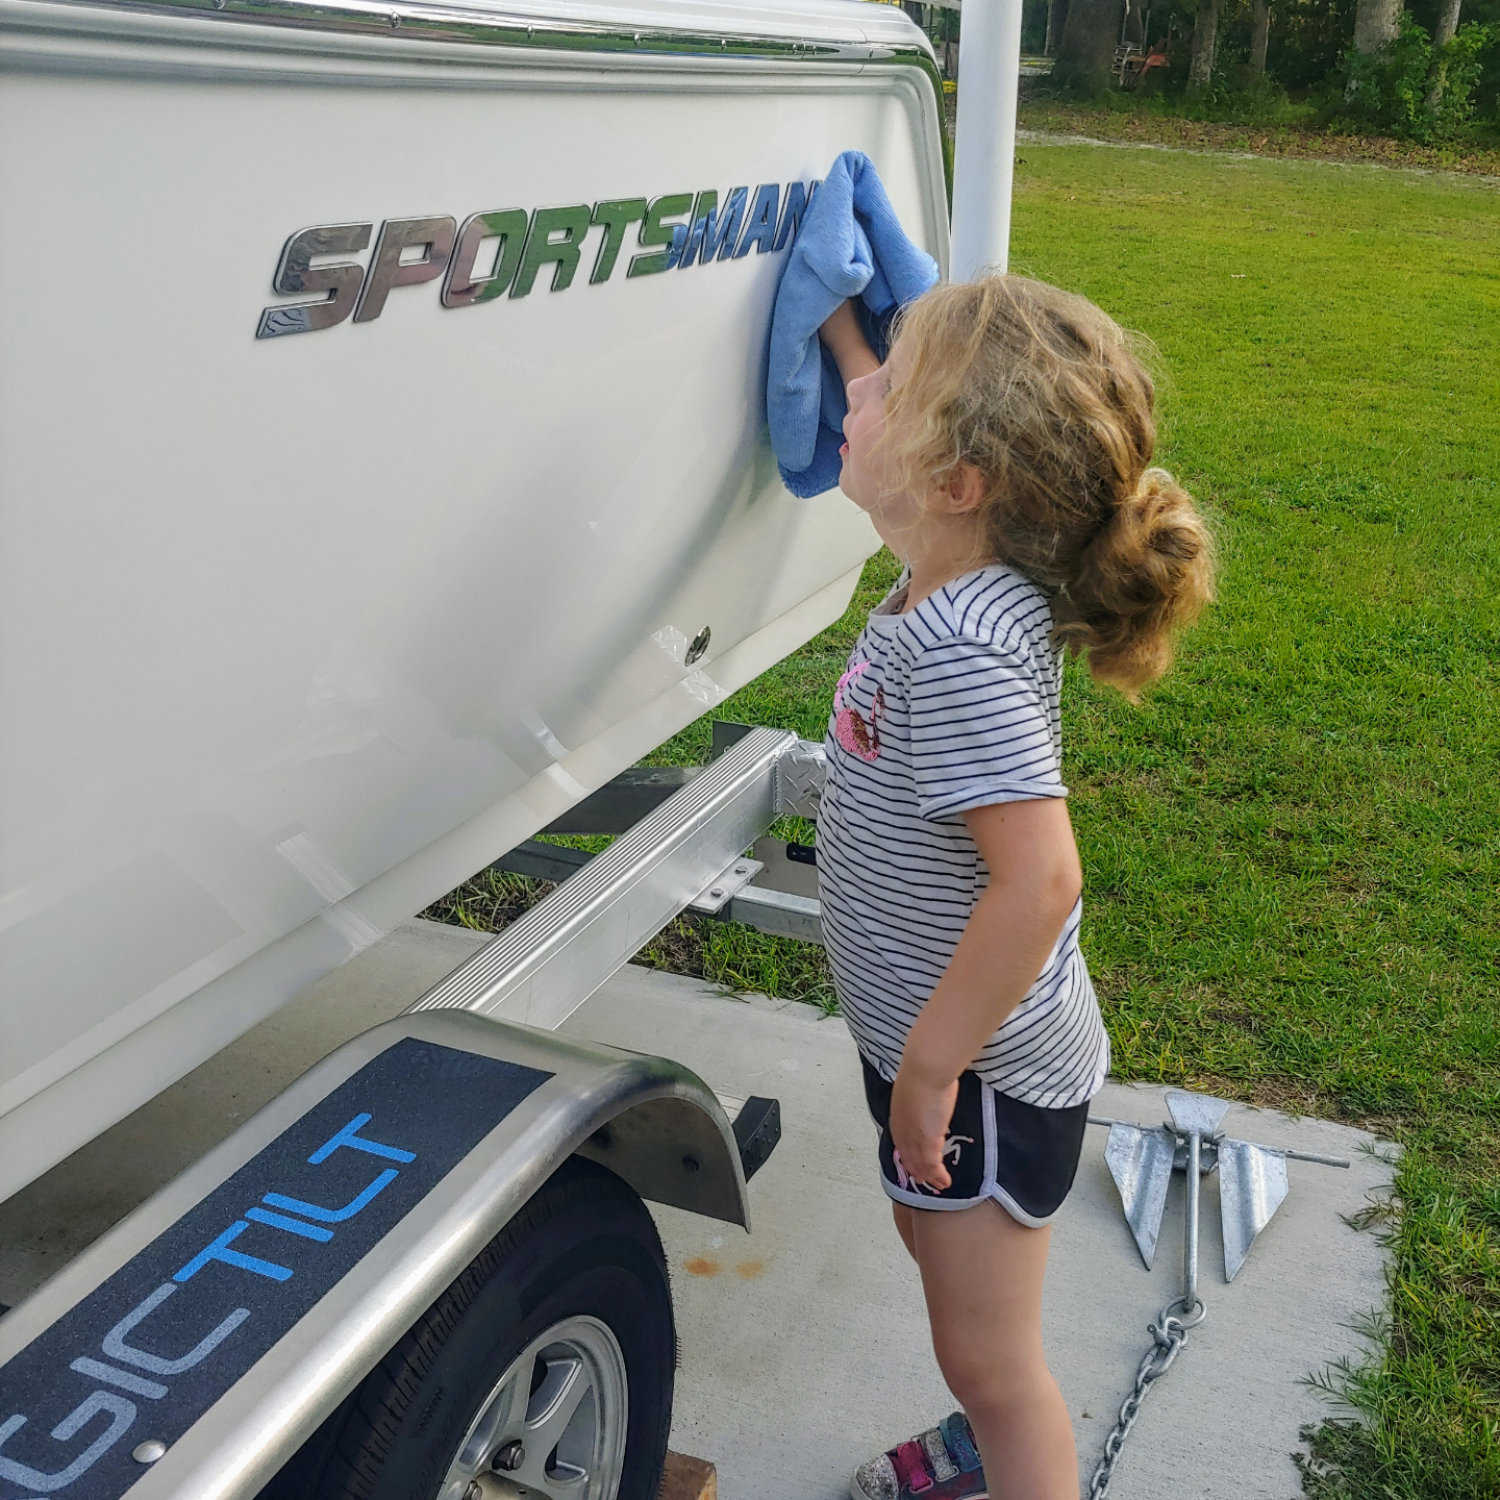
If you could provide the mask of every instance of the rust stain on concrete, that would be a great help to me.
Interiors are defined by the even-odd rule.
[[[720,1263],[715,1260],[701,1256],[688,1259],[684,1263],[684,1268],[690,1275],[704,1277],[718,1276],[722,1269]]]
[[[754,1279],[760,1277],[766,1269],[765,1262],[761,1260],[751,1260],[738,1263],[735,1269],[738,1275],[746,1279]]]

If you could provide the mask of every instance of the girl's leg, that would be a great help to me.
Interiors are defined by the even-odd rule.
[[[1023,1228],[993,1201],[960,1211],[913,1211],[910,1215],[915,1254],[921,1271],[937,1359],[947,1384],[963,1407],[978,1442],[991,1500],[1078,1500],[1079,1482],[1075,1442],[1066,1403],[1044,1360],[1041,1332],[1041,1298],[1050,1231]]]
[[[895,1226],[899,1236],[914,1260],[917,1254],[912,1223],[914,1211],[906,1205],[893,1201],[891,1205]]]

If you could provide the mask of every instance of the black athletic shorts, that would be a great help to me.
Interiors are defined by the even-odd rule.
[[[870,1111],[880,1131],[879,1158],[882,1185],[893,1200],[921,1210],[963,1210],[987,1199],[997,1202],[1021,1225],[1038,1229],[1052,1220],[1070,1191],[1079,1162],[1089,1104],[1060,1109],[1041,1108],[1002,1095],[969,1070],[960,1075],[958,1097],[949,1128],[944,1159],[953,1183],[941,1192],[917,1184],[903,1168],[894,1149],[889,1124],[892,1087],[862,1058],[865,1091]]]

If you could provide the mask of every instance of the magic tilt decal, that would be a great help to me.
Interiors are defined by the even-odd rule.
[[[406,1037],[346,1080],[0,1367],[0,1500],[60,1495],[61,1500],[115,1500],[143,1476],[132,1449],[149,1438],[170,1447],[461,1161],[487,1134],[552,1074]]]

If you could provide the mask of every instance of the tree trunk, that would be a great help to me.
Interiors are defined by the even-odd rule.
[[[1044,48],[1044,54],[1049,57],[1056,57],[1066,21],[1070,0],[1049,0],[1047,18],[1046,38]]]
[[[1259,83],[1265,75],[1271,13],[1268,0],[1252,0],[1252,25],[1249,64],[1249,76],[1252,83]]]
[[[1435,51],[1447,45],[1456,35],[1460,18],[1462,0],[1442,0],[1432,38],[1432,46]]]
[[[1112,79],[1111,71],[1122,18],[1123,0],[1070,0],[1051,77],[1057,85],[1079,93],[1092,95],[1110,86]]]
[[[1458,28],[1462,0],[1441,0],[1440,6],[1432,38],[1433,56],[1428,84],[1427,104],[1429,111],[1437,111],[1446,83],[1446,65],[1438,54],[1454,37]]]
[[[1199,0],[1195,21],[1188,79],[1189,91],[1201,92],[1208,87],[1216,58],[1218,17],[1218,0]]]
[[[1375,54],[1395,40],[1399,32],[1399,19],[1402,9],[1402,0],[1358,0],[1354,32],[1354,47],[1357,52],[1367,55]]]

